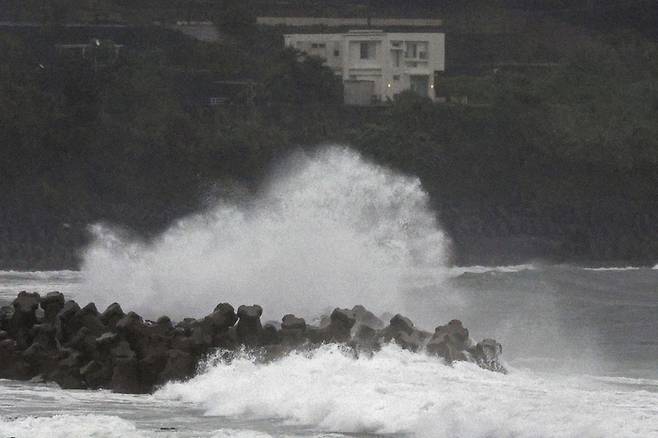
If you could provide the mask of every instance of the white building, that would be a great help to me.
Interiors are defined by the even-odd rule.
[[[376,30],[354,30],[346,33],[324,34],[289,34],[284,36],[285,45],[295,48],[308,54],[325,58],[326,64],[342,77],[344,85],[344,99],[346,104],[357,105],[366,105],[385,101],[405,90],[412,90],[435,101],[436,97],[434,89],[437,85],[437,73],[445,70],[445,35],[441,33],[409,33],[387,32]]]

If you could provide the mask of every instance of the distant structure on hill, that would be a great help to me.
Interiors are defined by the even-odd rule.
[[[181,32],[186,35],[201,41],[208,42],[216,42],[220,41],[221,37],[216,25],[210,21],[182,21],[178,20],[174,26],[170,26],[171,29]]]
[[[294,26],[298,27],[315,26],[337,27],[348,26],[368,26],[391,27],[440,27],[443,23],[441,19],[429,18],[392,18],[370,17],[347,17],[343,18],[335,17],[283,17],[264,16],[256,18],[256,24],[272,26]]]
[[[342,33],[297,33],[284,35],[284,43],[309,55],[323,58],[327,66],[333,69],[336,74],[342,77],[344,86],[344,103],[350,105],[372,105],[391,100],[402,91],[409,90],[433,100],[438,100],[436,90],[440,76],[445,70],[445,34],[438,32],[386,32],[382,30],[352,30]]]

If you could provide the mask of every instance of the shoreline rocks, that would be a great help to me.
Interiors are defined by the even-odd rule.
[[[236,311],[229,303],[221,303],[208,315],[200,319],[186,318],[175,324],[166,315],[150,322],[134,312],[125,313],[118,303],[113,303],[101,313],[92,302],[81,308],[74,300],[66,301],[60,292],[51,292],[42,297],[37,293],[20,292],[12,305],[0,308],[0,378],[41,382],[54,382],[66,389],[108,389],[122,393],[149,393],[168,381],[192,378],[200,362],[219,349],[228,350],[250,349],[260,351],[265,361],[275,360],[294,350],[315,348],[326,343],[344,344],[356,354],[374,354],[384,344],[393,342],[410,351],[435,356],[449,364],[456,361],[468,361],[488,370],[505,373],[505,369],[501,362],[502,346],[492,338],[475,343],[460,321],[454,320],[436,328],[433,334],[416,328],[410,319],[400,314],[393,315],[388,324],[360,305],[350,309],[337,308],[318,326],[308,324],[304,319],[291,314],[284,315],[281,322],[260,323],[263,310],[260,305],[240,305]]]

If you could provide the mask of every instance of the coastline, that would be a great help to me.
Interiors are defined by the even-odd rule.
[[[305,320],[290,314],[284,315],[280,322],[261,323],[262,307],[258,305],[242,305],[235,310],[229,303],[219,303],[211,314],[198,319],[186,318],[174,323],[168,316],[161,316],[155,321],[146,320],[134,312],[125,313],[119,304],[113,303],[101,314],[93,302],[82,307],[59,292],[50,292],[43,296],[22,291],[10,306],[0,307],[0,378],[41,383],[54,382],[64,389],[108,389],[120,393],[151,393],[158,387],[170,381],[183,381],[192,378],[209,356],[219,354],[225,358],[246,351],[266,364],[296,352],[312,351],[328,344],[340,344],[355,357],[375,355],[386,344],[394,343],[403,349],[415,353],[426,353],[449,365],[455,362],[471,362],[484,369],[505,374],[506,370],[501,362],[502,346],[494,340],[488,338],[476,343],[459,319],[437,326],[433,334],[416,328],[411,320],[398,313],[387,324],[361,305],[348,309],[336,308],[316,325],[307,324]]]

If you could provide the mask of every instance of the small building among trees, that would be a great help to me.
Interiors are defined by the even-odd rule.
[[[284,35],[284,42],[286,46],[292,47],[309,55],[324,59],[325,64],[341,77],[344,85],[344,103],[351,105],[371,105],[391,100],[403,91],[410,90],[419,95],[437,100],[436,88],[438,84],[438,78],[445,69],[445,34],[437,32],[390,32],[370,30],[351,30],[344,33],[315,33],[311,34],[299,33]]]

